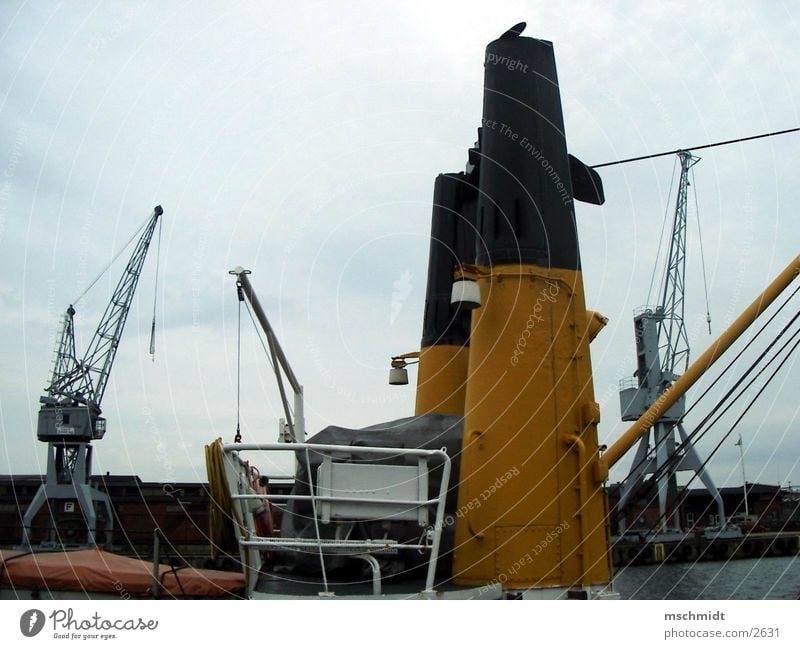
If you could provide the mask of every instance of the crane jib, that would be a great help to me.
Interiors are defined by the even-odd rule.
[[[164,212],[158,205],[153,211],[133,250],[83,357],[79,359],[75,353],[74,308],[71,304],[65,314],[56,347],[53,371],[46,396],[41,399],[43,405],[39,416],[38,438],[44,442],[62,439],[99,439],[104,432],[104,420],[100,419],[101,410],[100,406],[143,267],[159,218]]]

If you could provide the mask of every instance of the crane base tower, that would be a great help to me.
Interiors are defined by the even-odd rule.
[[[47,473],[46,480],[39,488],[23,518],[23,534],[22,545],[24,549],[30,549],[30,534],[33,520],[45,503],[48,502],[54,517],[53,507],[63,506],[65,512],[77,502],[85,522],[88,535],[85,545],[93,547],[97,545],[97,502],[104,510],[105,520],[103,545],[110,545],[113,526],[113,517],[109,499],[107,494],[89,485],[91,473],[92,445],[86,442],[72,443],[51,441],[48,445]],[[45,543],[41,545],[63,545],[63,539],[51,539],[50,543]]]

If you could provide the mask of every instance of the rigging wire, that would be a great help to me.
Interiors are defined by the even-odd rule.
[[[137,229],[128,240],[117,252],[108,263],[88,286],[71,304],[76,305],[94,286],[110,268],[114,263],[140,233],[150,221],[152,217],[148,217]]]
[[[798,286],[786,299],[736,355],[712,382],[692,404],[684,413],[684,418],[688,415],[713,388],[740,358],[746,351],[777,317],[794,297],[800,292],[800,286]],[[778,336],[783,335],[780,332]]]
[[[676,453],[681,451],[690,442],[700,441],[711,429],[738,401],[761,375],[792,342],[796,338],[800,335],[800,329],[794,332],[789,338],[735,396],[733,394],[750,374],[764,358],[770,350],[785,333],[788,328],[800,317],[800,310],[791,321],[771,343],[767,349],[755,359],[747,371],[722,398],[687,438],[686,442],[682,442],[676,449]],[[700,468],[702,469],[711,457],[709,457]],[[660,475],[669,469],[664,467]],[[708,423],[705,430],[700,429]],[[721,408],[727,400],[728,404]],[[713,417],[713,421],[707,423]]]
[[[242,439],[240,427],[240,414],[241,392],[241,308],[244,298],[241,286],[237,281],[238,311],[237,338],[237,391],[236,398],[237,402],[236,409],[236,433],[234,439],[235,443],[241,443]]]
[[[160,255],[162,228],[163,220],[159,220],[155,275],[154,287],[153,310],[149,351],[153,363],[155,359],[155,340],[156,318],[156,313],[158,290],[158,285],[160,262]]]
[[[696,146],[689,147],[653,154],[644,155],[600,164],[589,167],[594,169],[659,157],[678,154],[683,151],[693,151],[748,141],[791,133],[800,131],[800,127],[788,129],[740,138]]]
[[[647,296],[647,300],[646,304],[651,304],[651,296],[658,267],[663,267],[664,276],[666,273],[666,264],[658,264],[660,258],[664,236],[666,230],[670,206],[671,196],[676,175],[675,173],[678,157],[674,159],[671,181],[668,192],[663,221],[656,254],[656,263],[654,264]],[[663,279],[663,275],[659,282],[659,287]]]
[[[277,359],[271,334],[267,332],[268,350],[261,336],[258,325],[253,315],[249,305],[245,302],[245,306],[255,329],[259,340],[267,356],[270,365],[273,370],[278,386],[282,404],[290,432],[293,439],[295,438],[295,432],[293,418],[293,411],[290,406],[287,398],[282,376],[280,371],[280,367]]]
[[[689,437],[687,441],[692,441],[694,436],[699,432],[700,427],[704,425],[708,420],[712,416],[718,411],[724,401],[730,398],[732,394],[742,383],[745,378],[752,372],[755,367],[786,332],[791,325],[795,323],[800,316],[800,311],[798,311],[790,322],[770,344],[768,347],[753,363],[742,378],[726,393],[722,400],[697,427]],[[755,375],[741,391],[731,401],[709,426],[701,433],[697,436],[697,440],[701,439],[719,419],[723,415],[730,409],[737,400],[743,396],[745,391],[750,388],[753,384],[769,365],[773,363],[779,354],[783,352],[793,339],[800,335],[800,328],[789,337],[789,338]]]
[[[799,329],[768,362],[729,405],[712,424],[716,423],[722,415],[730,409],[733,405],[766,369],[786,348],[792,341],[792,339],[797,338],[791,348],[772,373],[745,407],[705,460],[683,487],[677,496],[676,501],[679,502],[695,479],[725,442],[766,389],[792,355],[800,345]],[[709,430],[711,426],[708,427],[705,432]]]
[[[707,277],[700,222],[699,207],[696,188],[694,170],[694,165],[690,169],[692,179],[691,184],[693,189],[693,193],[695,201],[695,213],[697,222],[700,253],[703,280],[706,308],[707,312],[706,317],[709,335],[711,335],[711,321],[708,291]]]
[[[245,302],[245,307],[246,307],[258,339],[264,351],[269,364],[273,371],[273,372],[277,372],[275,366],[273,362],[272,355],[269,350],[267,346],[263,340],[261,335],[261,331],[258,324],[254,318],[249,306]]]

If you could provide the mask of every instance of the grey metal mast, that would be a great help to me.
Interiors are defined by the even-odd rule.
[[[91,440],[102,439],[107,428],[100,407],[148,249],[159,218],[163,213],[161,206],[156,206],[137,243],[82,359],[78,359],[75,352],[74,319],[75,310],[71,304],[64,315],[55,354],[51,379],[44,396],[40,397],[41,406],[38,417],[37,438],[48,445],[47,475],[23,517],[23,546],[30,546],[30,529],[34,518],[44,504],[71,501],[79,503],[88,530],[87,545],[96,545],[96,501],[105,508],[105,544],[110,543],[113,518],[107,495],[90,486],[92,450]]]
[[[684,319],[685,297],[686,237],[690,170],[700,159],[686,150],[678,153],[681,168],[666,270],[660,304],[655,307],[645,307],[634,315],[637,356],[637,367],[633,381],[623,381],[620,387],[620,402],[623,421],[636,421],[688,367],[690,348]],[[656,475],[660,520],[658,532],[665,532],[667,527],[679,530],[681,526],[677,506],[677,471],[696,471],[716,502],[720,525],[725,523],[725,515],[722,499],[701,461],[682,424],[685,412],[685,397],[683,397],[652,426],[653,447],[650,446],[651,434],[643,435],[636,452],[631,471],[622,484],[618,509],[623,512],[627,502],[643,487],[645,476]],[[676,451],[676,430],[683,443],[680,453]],[[624,533],[627,523],[622,517],[619,532]],[[670,499],[675,506],[670,517],[667,506]]]

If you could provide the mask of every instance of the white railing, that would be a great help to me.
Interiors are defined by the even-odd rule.
[[[424,592],[430,594],[433,590],[444,518],[444,510],[451,469],[451,461],[445,450],[409,449],[300,443],[222,444],[229,492],[241,525],[235,525],[249,592],[256,586],[260,564],[260,552],[265,550],[284,551],[316,549],[319,556],[324,589],[329,592],[324,559],[325,552],[349,555],[367,561],[373,572],[373,593],[379,596],[381,586],[379,565],[371,553],[389,550],[409,549],[430,552]],[[406,456],[418,458],[418,469],[414,476],[418,498],[408,498],[408,483],[392,498],[392,490],[398,486],[397,475],[391,471],[405,465],[370,464],[360,461],[356,466],[374,467],[373,478],[381,476],[379,468],[386,469],[387,483],[380,485],[381,497],[370,497],[369,492],[376,489],[346,490],[343,495],[330,495],[338,490],[331,484],[323,488],[317,475],[317,489],[312,489],[311,452],[326,456],[320,468],[331,467],[331,454],[351,454],[399,457]],[[252,494],[239,453],[250,451],[302,452],[310,486],[311,494]],[[406,543],[390,539],[333,539],[321,537],[319,525],[335,518],[337,505],[344,505],[342,520],[414,520],[429,531],[415,543]],[[263,537],[256,534],[253,512],[263,501],[276,502],[307,501],[312,505],[315,536],[310,538]],[[428,461],[438,457],[442,463],[442,475],[437,498],[427,498]],[[428,507],[436,506],[434,526],[427,526]],[[364,518],[357,519],[354,514],[363,509]]]

